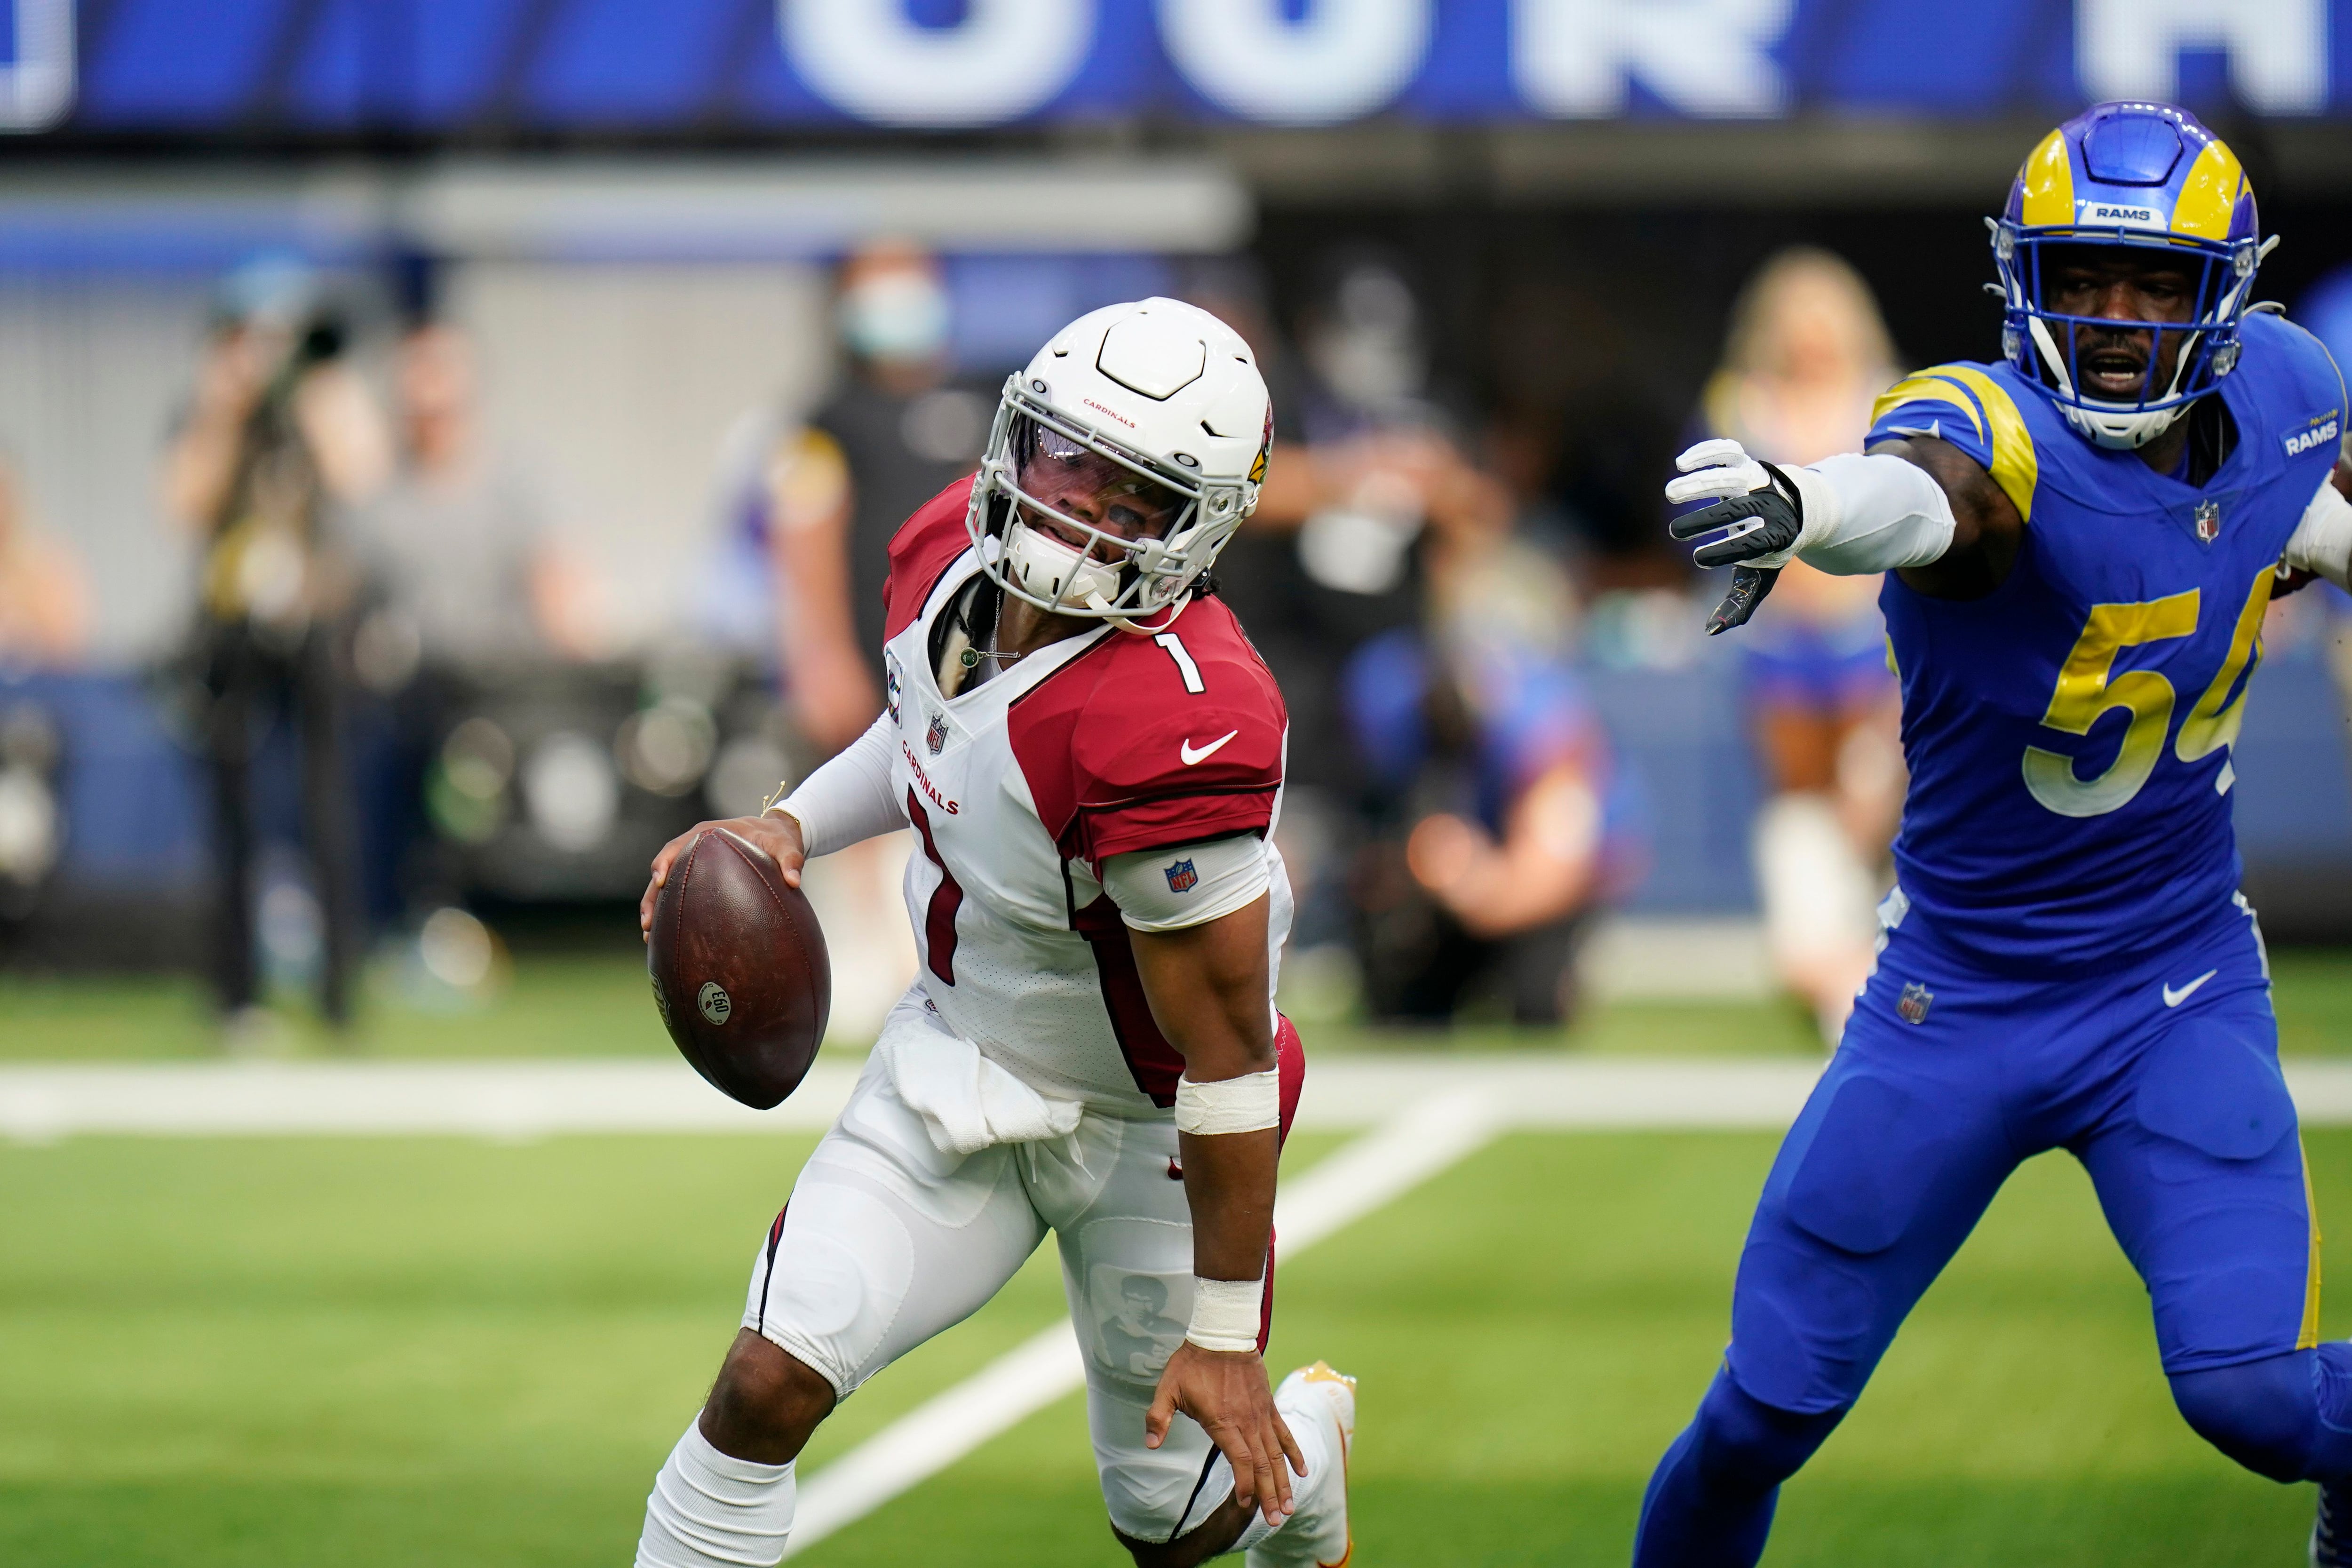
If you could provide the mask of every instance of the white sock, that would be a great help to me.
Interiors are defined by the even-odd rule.
[[[719,1452],[700,1434],[698,1417],[678,1441],[656,1478],[635,1559],[636,1568],[772,1568],[782,1561],[794,1512],[796,1490],[793,1465],[772,1466],[734,1458]]]
[[[1343,1496],[1339,1476],[1339,1459],[1327,1448],[1324,1420],[1306,1404],[1295,1408],[1277,1404],[1308,1468],[1303,1478],[1284,1460],[1292,1485],[1294,1511],[1279,1527],[1269,1525],[1262,1510],[1254,1510],[1243,1532],[1226,1552],[1244,1552],[1268,1542],[1297,1543],[1300,1563],[1310,1559],[1317,1549],[1326,1544],[1321,1539],[1332,1502]],[[1230,1464],[1221,1454],[1213,1463],[1210,1478],[1202,1489],[1204,1494],[1231,1498],[1234,1489]],[[1343,1531],[1339,1547],[1329,1553],[1335,1558],[1344,1547]]]

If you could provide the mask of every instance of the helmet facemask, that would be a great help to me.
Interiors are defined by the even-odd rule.
[[[1247,512],[1250,498],[1240,485],[1205,483],[1200,474],[1123,446],[1049,405],[1018,374],[1008,379],[976,483],[969,521],[988,575],[1008,594],[1055,615],[1104,619],[1131,632],[1163,630]],[[1140,624],[1166,614],[1158,625]]]
[[[2067,420],[2101,446],[2131,450],[2156,439],[2235,366],[2238,324],[2244,314],[2254,271],[2266,247],[2250,241],[2219,244],[2132,235],[2129,231],[2037,233],[2006,221],[1994,226],[1994,252],[2006,309],[2004,356],[2050,391]],[[2083,316],[2050,307],[2051,275],[2068,251],[2125,247],[2160,258],[2192,279],[2193,296],[2189,320],[2177,322]],[[2123,335],[2146,334],[2147,355],[2137,395],[2127,400],[2097,397],[2086,391],[2081,330],[2087,327]]]

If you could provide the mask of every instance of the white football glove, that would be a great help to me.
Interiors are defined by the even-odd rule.
[[[1795,556],[1803,531],[1803,508],[1794,485],[1775,468],[1749,456],[1737,440],[1718,438],[1698,443],[1677,458],[1681,476],[1666,484],[1665,498],[1678,507],[1706,500],[1714,503],[1674,518],[1668,531],[1676,540],[1719,534],[1698,548],[1693,558],[1702,567],[1733,566],[1732,583],[1725,597],[1710,616],[1706,628],[1710,636],[1746,623],[1774,585],[1780,568]]]

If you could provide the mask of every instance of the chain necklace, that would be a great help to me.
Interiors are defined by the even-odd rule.
[[[983,658],[1008,665],[1024,657],[1024,653],[1020,651],[1007,653],[1000,651],[994,646],[997,638],[999,616],[994,611],[991,614],[988,636],[989,647],[983,649],[974,646],[977,640],[965,616],[963,604],[959,603],[955,611],[958,628],[964,634],[968,643],[959,656],[959,662],[965,670],[974,669]]]

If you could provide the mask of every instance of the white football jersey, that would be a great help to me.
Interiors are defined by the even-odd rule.
[[[1137,973],[1128,931],[1100,879],[1108,858],[1246,833],[1270,836],[1280,807],[1286,717],[1276,682],[1228,608],[1214,599],[1193,601],[1169,631],[1150,637],[1102,627],[1030,654],[982,683],[944,698],[931,658],[933,626],[981,568],[964,525],[970,480],[956,483],[913,516],[892,542],[885,655],[888,716],[896,726],[893,790],[918,837],[904,885],[919,951],[918,981],[948,1026],[1039,1091],[1129,1115],[1172,1104],[1183,1062],[1154,1022]],[[1270,895],[1270,980],[1291,920],[1291,891],[1276,856]],[[1174,892],[1189,890],[1192,862],[1175,856],[1163,869]]]

